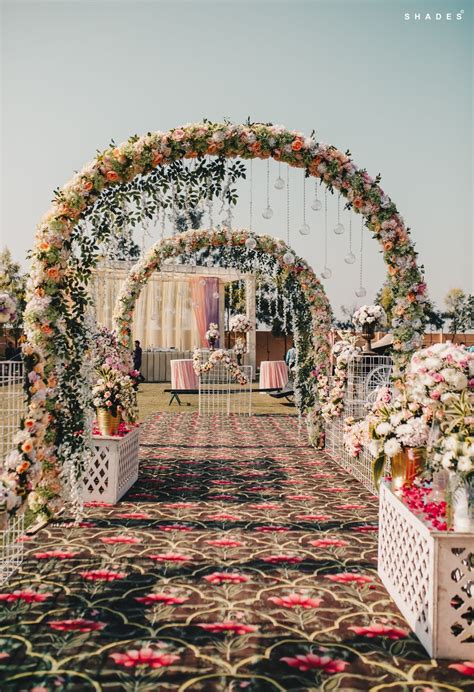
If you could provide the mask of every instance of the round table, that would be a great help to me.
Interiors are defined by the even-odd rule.
[[[288,381],[288,369],[286,363],[283,361],[262,361],[260,364],[260,368],[259,389],[284,388]]]
[[[193,368],[193,359],[176,359],[170,361],[171,375],[171,389],[184,390],[197,390],[199,387],[199,379]]]

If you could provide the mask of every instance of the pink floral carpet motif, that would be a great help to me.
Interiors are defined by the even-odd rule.
[[[88,506],[84,521],[76,527],[65,517],[25,541],[26,558],[19,572],[0,591],[0,688],[3,692],[88,691],[141,691],[188,690],[197,691],[352,690],[432,692],[473,689],[474,663],[431,660],[408,627],[377,577],[377,499],[324,455],[307,445],[305,430],[294,416],[255,416],[250,419],[230,417],[223,426],[189,413],[162,413],[149,420],[142,432],[140,479],[119,504]]]

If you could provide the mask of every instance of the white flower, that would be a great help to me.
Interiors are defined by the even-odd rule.
[[[392,425],[390,423],[386,422],[381,422],[383,423],[378,424],[376,428],[376,431],[377,435],[381,436],[385,436],[390,433],[393,429]]]
[[[471,472],[473,468],[473,464],[471,459],[467,456],[461,456],[458,460],[457,466],[457,470],[462,473],[467,473]]]
[[[395,427],[399,425],[403,420],[404,418],[403,413],[399,412],[401,413],[395,413],[390,416],[390,423]]]
[[[371,455],[375,457],[378,456],[380,449],[380,445],[379,441],[375,440],[371,440],[368,446],[368,449]]]
[[[399,442],[395,438],[391,438],[385,442],[383,449],[386,455],[391,458],[397,454],[401,451],[401,446]]]

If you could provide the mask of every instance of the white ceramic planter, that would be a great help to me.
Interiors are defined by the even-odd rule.
[[[84,480],[84,502],[99,501],[114,504],[121,498],[136,481],[138,477],[139,455],[139,427],[132,429],[127,435],[121,437],[93,436],[93,457]]]
[[[406,506],[393,492],[387,482],[382,482],[380,490],[379,546],[378,573],[390,595],[431,657],[465,661],[474,659],[474,623],[469,620],[474,594],[474,534],[468,533],[433,531]]]

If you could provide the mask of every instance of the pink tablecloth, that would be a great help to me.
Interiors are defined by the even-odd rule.
[[[261,361],[260,366],[259,389],[282,388],[288,383],[288,371],[286,363],[283,361]]]
[[[193,368],[193,363],[192,359],[178,359],[170,361],[171,373],[171,388],[184,390],[197,389],[199,388],[199,380]]]

